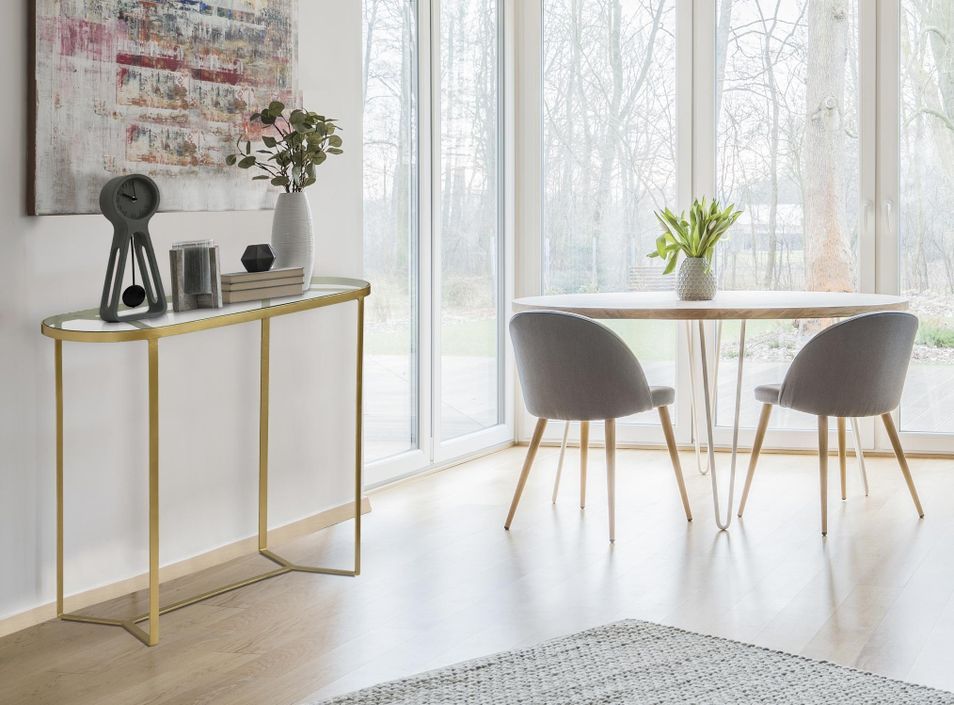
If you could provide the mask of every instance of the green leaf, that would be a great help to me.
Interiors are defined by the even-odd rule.
[[[233,166],[236,164],[237,160],[237,155],[233,154],[231,154],[226,157],[226,164],[229,166]]]
[[[667,262],[666,266],[663,271],[664,275],[672,273],[674,271],[678,257],[678,253],[674,253]]]
[[[252,180],[257,180],[255,181],[262,180],[267,180],[271,178],[269,175],[257,175],[253,177],[252,176]]]
[[[244,169],[248,169],[256,164],[256,158],[253,154],[252,156],[245,156],[242,160],[238,162],[238,167]]]
[[[268,111],[273,114],[278,115],[282,113],[285,109],[285,105],[279,101],[275,100],[270,103],[268,107]]]
[[[274,137],[265,135],[262,139],[264,145],[268,148],[276,148],[277,141]]]
[[[271,179],[271,184],[275,186],[287,186],[291,183],[287,176],[279,176]]]

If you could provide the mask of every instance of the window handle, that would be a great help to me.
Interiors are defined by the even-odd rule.
[[[895,206],[893,201],[889,199],[885,199],[883,203],[883,208],[885,225],[887,232],[893,234],[895,231]]]

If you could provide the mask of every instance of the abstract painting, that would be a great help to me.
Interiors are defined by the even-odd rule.
[[[97,213],[100,189],[114,175],[143,172],[158,182],[162,194],[161,211],[243,210],[272,207],[275,195],[260,182],[251,182],[247,173],[225,166],[225,158],[248,130],[247,115],[276,98],[289,105],[299,103],[297,67],[297,0],[35,0],[34,170],[33,209],[36,214]]]

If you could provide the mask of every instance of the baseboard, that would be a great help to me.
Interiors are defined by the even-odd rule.
[[[160,568],[160,581],[164,582],[176,579],[256,552],[258,545],[257,536],[252,536],[192,557]],[[269,531],[269,542],[282,543],[320,530],[353,518],[353,503],[346,503]],[[148,574],[144,573],[121,581],[102,586],[65,597],[65,611],[72,612],[144,589],[148,586]],[[0,638],[57,617],[55,601],[26,611],[0,619]],[[361,514],[367,514],[372,510],[369,497],[363,497],[361,505]]]

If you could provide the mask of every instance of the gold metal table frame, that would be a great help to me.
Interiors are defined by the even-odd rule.
[[[256,302],[175,314],[171,312],[160,318],[117,324],[101,322],[95,310],[60,315],[43,320],[40,332],[54,340],[56,443],[56,610],[61,620],[122,627],[149,647],[159,643],[159,616],[218,595],[293,571],[353,577],[360,575],[362,464],[362,409],[364,300],[370,293],[370,284],[362,280],[333,277],[314,277],[309,290],[300,297]],[[163,338],[260,320],[261,331],[260,378],[258,552],[279,567],[160,607],[159,597],[159,340]],[[148,356],[149,455],[148,521],[149,527],[149,610],[129,619],[107,619],[64,611],[63,529],[64,413],[62,341],[93,343],[146,341]],[[354,543],[354,569],[301,565],[286,559],[268,549],[268,444],[270,320],[274,317],[350,302],[357,303],[356,368]],[[148,621],[148,632],[138,625]]]

